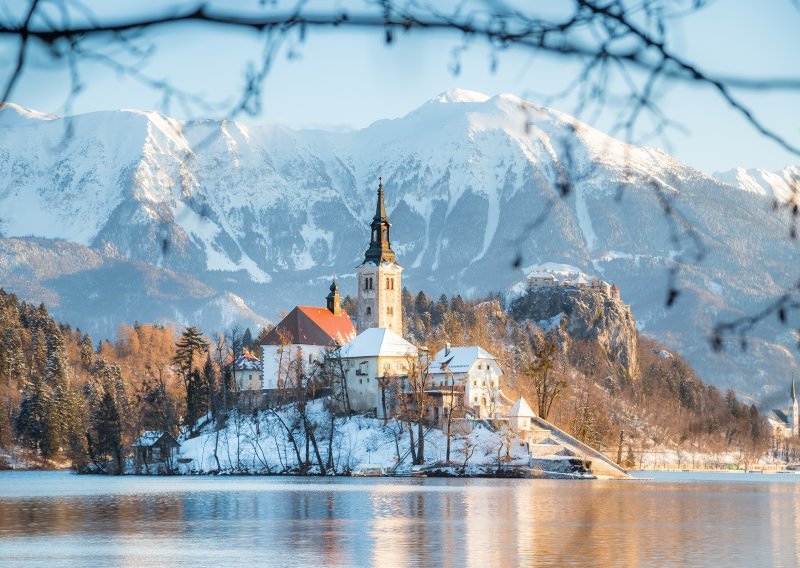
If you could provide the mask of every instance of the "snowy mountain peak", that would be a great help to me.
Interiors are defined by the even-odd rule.
[[[490,99],[490,97],[480,92],[457,88],[443,92],[429,101],[431,102],[442,103],[483,103]]]
[[[36,121],[49,121],[58,117],[30,109],[14,103],[0,103],[0,127],[19,126],[29,124]]]
[[[713,177],[723,182],[748,192],[776,199],[780,201],[787,201],[800,193],[800,166],[790,166],[778,172],[771,172],[763,169],[738,167],[724,172],[714,172]]]

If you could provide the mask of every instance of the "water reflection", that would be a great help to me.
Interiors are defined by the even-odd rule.
[[[419,480],[243,478],[96,478],[57,473],[1,473],[0,478],[0,564],[69,565],[151,566],[257,564],[268,566],[465,566],[568,565],[620,566],[699,565],[800,565],[797,542],[800,531],[800,485],[794,479],[773,476],[695,479],[675,478],[630,482],[582,482],[527,480]]]

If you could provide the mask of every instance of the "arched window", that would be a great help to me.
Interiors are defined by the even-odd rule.
[[[367,316],[371,315],[371,307],[369,306],[367,306],[365,312],[365,313]]]

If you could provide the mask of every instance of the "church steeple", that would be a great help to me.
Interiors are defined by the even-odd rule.
[[[334,278],[330,287],[330,292],[326,298],[326,306],[329,311],[333,314],[337,316],[341,314],[341,297],[338,292],[338,286],[334,276]]]
[[[791,387],[791,391],[790,391],[792,403],[793,404],[797,403],[797,399],[794,378],[792,378]]]
[[[396,263],[395,252],[391,249],[390,240],[390,229],[391,225],[385,210],[384,197],[384,191],[381,177],[379,177],[378,199],[377,200],[376,212],[371,224],[371,238],[369,247],[365,254],[365,262],[371,262],[375,264],[380,264],[385,262]]]

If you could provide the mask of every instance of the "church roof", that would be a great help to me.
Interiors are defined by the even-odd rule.
[[[535,417],[535,414],[530,407],[524,398],[520,397],[517,401],[512,407],[507,414],[508,417]]]
[[[393,357],[416,356],[417,348],[394,332],[385,328],[369,328],[357,336],[349,343],[342,348],[341,353],[343,358],[376,357]]]
[[[480,347],[478,346],[464,346],[447,349],[443,349],[437,352],[430,364],[430,373],[441,373],[447,370],[453,373],[460,373],[467,372],[475,363],[478,359],[482,359],[496,361],[495,357]]]
[[[279,345],[283,343],[309,345],[328,346],[332,347],[345,344],[357,334],[350,317],[344,309],[339,315],[335,315],[326,308],[307,306],[297,306],[276,326],[270,331],[261,343],[263,345]]]
[[[779,421],[783,424],[787,425],[789,424],[789,420],[787,411],[780,409],[772,409],[772,414],[769,418]]]

